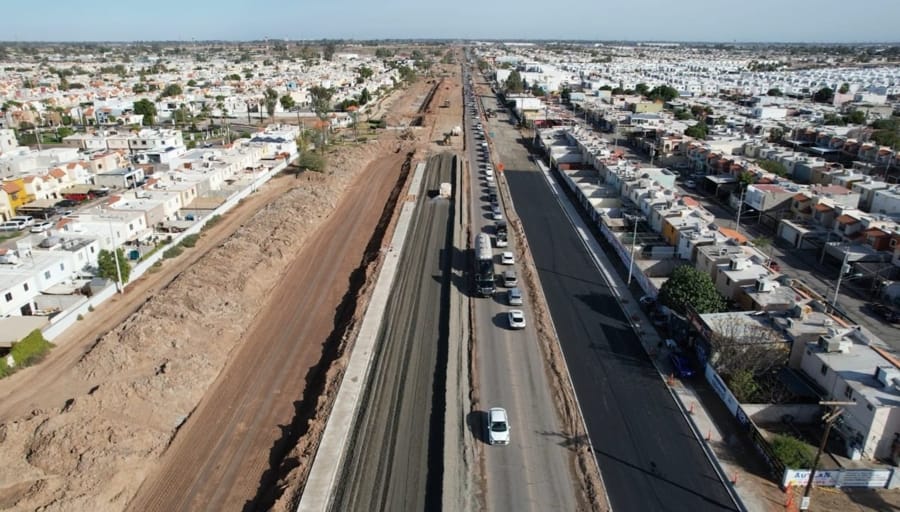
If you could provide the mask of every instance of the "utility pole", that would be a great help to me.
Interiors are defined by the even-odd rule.
[[[848,260],[850,255],[849,246],[845,248],[845,252],[844,257],[841,264],[839,274],[836,284],[833,299],[831,303],[832,308],[835,308],[838,299],[838,295],[843,275],[849,272]]]
[[[112,222],[108,222],[108,225],[111,237],[112,252],[114,257],[117,278],[116,287],[119,294],[123,294],[123,286],[120,265],[118,257],[118,248],[116,244],[115,237],[112,226]]]
[[[826,240],[822,248],[822,254],[821,252],[819,263],[821,264],[823,263],[827,247],[830,242],[830,238],[833,231],[829,230],[826,235]]]
[[[739,203],[736,218],[736,227],[735,229],[739,235],[740,233],[740,221],[742,209],[744,195],[746,188],[742,188],[739,199]]]
[[[826,427],[811,469],[810,473],[800,505],[799,510],[808,510],[810,503],[810,493],[821,455],[825,447],[832,427],[843,411],[840,407],[836,407],[823,417]],[[855,405],[855,402],[849,401],[833,401],[835,402],[822,401],[819,405],[828,405],[832,406],[847,405]]]
[[[634,225],[632,241],[631,246],[631,254],[629,266],[629,271],[627,280],[627,284],[630,285],[633,272],[633,270],[635,255],[636,238],[637,230],[640,218],[636,216],[632,216],[632,221]]]

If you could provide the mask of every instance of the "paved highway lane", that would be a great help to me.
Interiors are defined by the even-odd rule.
[[[539,172],[509,170],[507,176],[513,196],[519,211],[582,408],[613,508],[620,510],[730,510],[734,507],[665,386],[641,347],[624,314],[560,208]]]
[[[509,247],[494,249],[496,273],[512,268],[520,274],[519,286],[525,297],[524,306],[509,306],[506,301],[506,288],[498,286],[495,298],[472,298],[472,308],[479,405],[468,417],[469,424],[484,451],[484,507],[490,511],[572,511],[578,509],[573,478],[573,457],[567,446],[567,436],[561,429],[534,322],[533,306],[528,298],[528,284],[521,278],[521,265],[500,265],[499,254],[503,251],[513,251],[518,256],[516,235],[510,232]],[[487,182],[484,173],[478,169],[477,157],[481,152],[471,130],[470,112],[467,106],[467,155],[472,163],[470,177],[470,219],[473,237],[479,232],[494,233],[494,221],[489,219],[490,204],[487,200]],[[488,407],[505,407],[509,416],[511,428],[511,443],[507,446],[491,446],[486,442],[485,415]],[[511,309],[522,309],[525,314],[527,326],[523,331],[509,330],[506,312]]]
[[[692,511],[735,510],[734,505],[702,451],[680,411],[643,350],[622,311],[540,172],[529,163],[524,149],[515,140],[520,136],[502,114],[491,124],[517,211],[522,221],[582,409],[608,493],[614,510]]]

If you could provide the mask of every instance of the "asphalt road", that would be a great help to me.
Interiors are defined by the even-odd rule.
[[[628,323],[622,310],[539,171],[529,162],[518,131],[509,123],[506,114],[500,114],[491,124],[517,211],[522,221],[590,435],[613,510],[694,511],[736,509],[687,424]],[[491,99],[484,99],[489,107],[497,104]]]
[[[430,159],[418,198],[417,214],[399,265],[399,272],[385,316],[385,321],[360,415],[336,489],[332,510],[353,511],[434,510],[440,503],[442,449],[444,380],[441,373],[446,361],[447,321],[449,298],[449,252],[452,242],[452,206],[448,199],[429,197],[428,191],[436,191],[441,182],[452,182],[453,157],[445,154]]]
[[[520,511],[576,510],[575,486],[573,482],[573,456],[567,447],[570,439],[561,429],[551,392],[551,384],[544,366],[543,355],[534,326],[533,308],[528,299],[528,285],[522,278],[520,268],[500,265],[499,254],[503,251],[516,251],[517,241],[511,231],[508,247],[495,249],[495,272],[500,273],[509,268],[516,268],[525,301],[524,306],[509,306],[506,301],[506,288],[498,287],[494,298],[472,298],[472,305],[478,390],[480,408],[471,412],[467,421],[476,439],[484,448],[484,504],[487,511],[515,510]],[[494,233],[484,173],[480,172],[471,127],[472,116],[467,106],[466,117],[467,155],[472,163],[469,182],[472,201],[469,206],[472,237],[481,232]],[[490,407],[504,407],[508,412],[511,429],[511,443],[506,446],[492,446],[487,443],[486,412]],[[524,310],[527,326],[525,330],[515,331],[509,329],[506,312],[511,309]]]

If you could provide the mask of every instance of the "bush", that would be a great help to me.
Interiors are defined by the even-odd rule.
[[[12,355],[17,367],[26,367],[39,361],[45,356],[52,346],[43,336],[40,330],[35,329],[12,347],[10,354]]]
[[[200,235],[194,234],[190,235],[184,237],[180,243],[180,245],[186,248],[194,248]]]
[[[801,441],[793,437],[779,434],[775,436],[771,443],[771,447],[775,455],[783,464],[789,468],[798,469],[807,469],[811,467],[812,463],[812,452],[811,448]]]
[[[169,259],[177,257],[182,254],[183,250],[180,246],[176,246],[171,248],[164,251],[163,256],[164,259]]]
[[[734,394],[738,401],[744,403],[756,401],[754,399],[759,390],[759,386],[756,381],[752,372],[747,370],[741,370],[736,372],[727,379],[729,388]]]
[[[221,215],[216,214],[208,218],[201,231],[204,231],[212,227],[222,220]]]

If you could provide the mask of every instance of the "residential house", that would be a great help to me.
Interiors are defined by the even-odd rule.
[[[756,284],[758,280],[767,278],[770,273],[768,268],[746,256],[732,256],[727,263],[718,264],[715,280],[715,285],[718,292],[728,300],[737,301],[741,292],[741,288],[747,285]],[[765,262],[765,257],[757,259]]]
[[[900,186],[894,185],[889,188],[878,190],[874,193],[870,210],[874,214],[886,214],[891,215],[896,214],[900,214]]]
[[[888,458],[891,454],[895,436],[900,430],[900,366],[897,355],[884,346],[874,335],[858,327],[842,328],[834,326],[816,342],[807,342],[799,368],[826,393],[826,400],[856,403],[842,406],[841,421],[835,424],[831,433],[843,441],[851,458],[859,457],[870,460]]]

